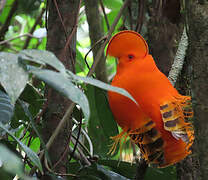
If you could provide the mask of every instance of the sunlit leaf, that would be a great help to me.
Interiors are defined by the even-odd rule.
[[[1,63],[0,70],[0,82],[11,99],[13,105],[23,90],[28,80],[28,72],[27,74],[23,68],[22,68],[18,62],[18,57],[16,54],[1,52],[0,55],[0,65]]]
[[[108,8],[111,9],[120,9],[121,5],[122,7],[123,1],[121,0],[112,0],[114,1],[110,0],[103,0],[104,5]]]

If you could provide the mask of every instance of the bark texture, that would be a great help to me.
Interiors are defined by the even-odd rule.
[[[159,69],[167,76],[168,76],[170,70],[174,60],[180,39],[181,37],[184,24],[180,14],[180,1],[178,0],[163,1],[155,0],[152,5],[153,9],[149,8],[150,14],[150,20],[148,26],[148,36],[150,48],[150,52],[153,56]],[[198,158],[196,155],[197,143],[195,143],[193,147],[193,154],[189,156],[184,160],[177,164],[177,176],[179,180],[197,180],[200,174],[199,169],[199,163]],[[177,90],[184,95],[191,95],[190,88],[190,79],[191,75],[190,70],[190,62],[186,59],[181,73],[178,75],[178,79],[176,85]]]
[[[57,1],[49,0],[48,3],[49,9],[47,38],[47,50],[52,51],[69,70],[74,71],[74,64],[76,52],[76,29],[74,32],[73,28],[76,28],[76,22],[79,5],[79,0],[65,0]],[[43,116],[43,126],[42,133],[44,137],[46,143],[52,134],[63,116],[66,110],[70,103],[70,101],[49,87],[47,86],[45,96],[47,99],[47,107]],[[49,151],[49,153],[52,163],[54,171],[60,173],[66,173],[67,149],[69,142],[71,130],[71,120],[69,119],[62,131],[59,134]],[[65,46],[70,36],[70,43],[66,48]],[[46,179],[51,178],[47,177],[43,177]]]
[[[180,1],[178,0],[172,0],[166,1],[164,0],[160,1],[157,0],[153,1],[152,6],[149,6],[149,11],[150,19],[148,23],[148,42],[151,55],[152,54],[159,69],[160,69],[167,77],[174,59],[177,48],[178,42],[180,38],[183,28],[179,26],[180,22],[181,22],[180,15]]]
[[[99,11],[99,0],[88,0],[86,1],[85,2],[85,8],[87,19],[89,26],[89,34],[91,42],[91,47],[99,40],[104,36],[104,33],[102,23],[101,15]],[[105,58],[104,51],[99,62],[95,70],[96,78],[102,81],[107,82],[107,78],[105,60]],[[99,47],[99,44],[92,49],[94,61],[100,46]]]
[[[201,172],[201,176],[197,177],[197,180],[199,179],[206,180],[208,176],[208,138],[207,140],[208,134],[208,79],[207,81],[208,73],[208,3],[207,1],[201,4],[199,1],[191,1],[190,4],[188,16],[189,32],[189,52],[188,56],[192,66],[192,82],[193,106],[195,115],[194,122],[196,133],[196,141],[197,145],[196,154],[199,158],[199,162],[200,164],[199,168]]]

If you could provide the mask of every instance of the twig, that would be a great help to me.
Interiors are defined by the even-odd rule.
[[[67,31],[65,26],[63,20],[62,16],[59,10],[59,8],[56,0],[53,0],[57,11],[59,17],[63,28],[64,30],[65,36],[67,39]]]
[[[0,3],[0,13],[2,13],[2,11],[6,3],[6,0],[1,0]]]
[[[103,2],[104,1],[100,0],[101,9],[102,9],[105,20],[108,31],[110,28],[110,26],[107,15],[106,16],[105,8],[103,4]]]
[[[141,32],[142,24],[143,26],[144,12],[144,1],[142,0],[137,0],[139,1],[138,4],[139,8],[138,6],[138,19],[136,27],[136,32],[140,33]]]
[[[0,40],[3,40],[6,32],[7,32],[9,26],[13,16],[15,13],[18,7],[18,0],[15,0],[13,4],[12,3],[12,7],[6,20],[4,24],[0,30]]]
[[[5,44],[13,40],[26,36],[36,38],[38,38],[29,33],[26,33],[15,37],[13,37],[12,38],[2,41],[0,41],[0,45]]]
[[[61,163],[63,159],[66,155],[68,153],[69,147],[68,145],[67,145],[63,153],[56,163],[54,164],[52,168],[54,169]]]
[[[129,3],[130,5],[128,7],[129,21],[130,30],[131,29],[133,29],[132,14],[132,10],[131,5],[133,3]],[[125,16],[124,18],[126,18]]]
[[[90,153],[88,150],[84,145],[83,146],[81,142],[78,143],[82,146],[82,147],[88,154],[88,155],[92,157],[93,155],[93,146],[89,136],[88,135],[85,131],[86,130],[81,129],[81,131],[87,140],[89,145]],[[74,119],[73,117],[73,121],[77,124],[80,124]],[[72,133],[72,137],[75,138],[73,135]]]
[[[74,146],[72,153],[70,155],[69,162],[70,162],[74,154],[74,153],[76,150],[79,140],[81,132],[82,126],[82,118],[81,116],[80,121],[78,125],[78,130],[77,137],[74,139],[76,140]]]
[[[75,107],[75,103],[73,101],[67,110],[64,116],[61,120],[54,132],[51,136],[46,145],[46,148],[49,149],[57,136],[62,129],[62,128],[71,115],[72,111],[73,113],[73,108]]]
[[[78,25],[79,13],[80,9],[82,0],[80,0],[79,3],[77,12],[76,16],[75,23],[71,31],[71,32],[68,37],[66,35],[66,43],[63,50],[62,49],[61,56],[62,56],[66,58],[66,51],[69,50],[69,53],[72,60],[71,63],[72,61],[72,67],[73,67],[72,71],[75,72],[74,66],[75,62],[74,57],[72,54],[72,52],[70,48],[70,44],[73,36],[76,31],[78,26],[77,23]]]
[[[91,154],[88,150],[83,144],[81,144],[83,143],[78,140],[79,145],[83,148],[86,153],[91,157]],[[71,135],[74,140],[78,139],[75,137],[77,136],[74,136],[73,134]]]
[[[66,50],[70,43],[73,36],[76,31],[78,22],[79,13],[81,5],[81,0],[80,0],[78,9],[76,17],[75,25],[74,26],[71,33],[67,39],[64,49],[64,52],[66,52]]]
[[[92,66],[90,70],[87,75],[87,76],[91,76],[95,70],[95,69],[97,65],[100,60],[101,57],[106,45],[110,39],[111,36],[121,16],[124,10],[127,7],[128,3],[132,0],[125,0],[125,1],[119,12],[116,17],[107,35],[107,38],[101,47],[96,56]]]
[[[178,47],[175,58],[174,57],[174,61],[170,71],[169,74],[168,78],[172,84],[174,86],[176,82],[177,78],[183,67],[184,61],[186,55],[186,51],[188,46],[188,37],[186,33],[186,28],[184,27],[183,33],[180,41]]]
[[[74,174],[66,173],[68,174],[64,173],[59,173],[55,172],[49,167],[48,162],[46,156],[44,159],[45,168],[46,166],[47,170],[53,174],[54,174],[58,176],[65,176],[78,177]]]
[[[77,148],[78,153],[79,152],[81,159],[79,159],[83,162],[84,162],[85,165],[91,165],[91,163],[85,155],[79,146]],[[75,139],[72,139],[72,143],[75,144],[76,138],[77,137],[71,136]],[[79,142],[81,146],[82,143]]]
[[[64,125],[71,115],[72,111],[73,113],[73,109],[75,105],[75,104],[76,103],[72,102],[66,112],[64,116],[61,120],[57,127],[51,136],[46,145],[46,149],[49,150],[49,149],[57,136],[61,130]],[[40,160],[42,160],[43,156],[44,156],[45,150],[42,150],[39,155]],[[35,171],[37,168],[38,167],[33,167],[35,168],[32,168],[29,174],[32,175]]]
[[[85,55],[84,60],[89,70],[90,70],[90,67],[87,61],[87,57],[92,50],[93,49],[101,42],[104,40],[105,40],[108,38],[105,36],[103,37],[95,43]]]
[[[32,33],[34,32],[36,27],[40,22],[45,11],[45,9],[43,8],[40,14],[36,20],[36,21],[30,31],[30,34],[34,34]],[[23,47],[23,49],[26,49],[27,48],[32,37],[30,36],[28,36]]]

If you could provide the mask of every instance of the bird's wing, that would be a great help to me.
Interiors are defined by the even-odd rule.
[[[142,154],[145,160],[149,163],[159,164],[160,165],[164,163],[164,142],[159,131],[157,130],[156,125],[153,121],[149,118],[148,122],[142,127],[138,129],[132,130],[129,133],[129,135],[132,141],[139,147]]]
[[[181,139],[188,144],[190,143],[192,144],[194,137],[194,132],[192,124],[189,122],[188,122],[190,117],[191,118],[193,115],[193,113],[191,105],[191,98],[188,96],[177,96],[179,97],[175,97],[173,100],[165,101],[160,105],[160,110],[164,124],[164,129],[171,132],[174,138],[179,139]]]

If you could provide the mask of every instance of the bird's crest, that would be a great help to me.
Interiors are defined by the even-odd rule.
[[[115,36],[114,35],[111,39],[108,46],[106,54],[110,56],[116,57],[118,58],[122,56],[124,54],[122,53],[127,53],[131,54],[131,52],[137,53],[134,55],[138,57],[138,58],[142,58],[146,56],[149,52],[147,43],[146,42],[142,36],[138,33],[133,31],[127,30],[117,33]]]

